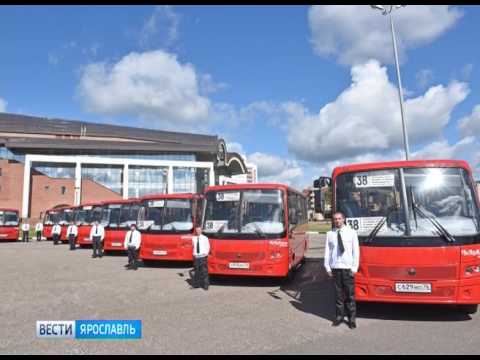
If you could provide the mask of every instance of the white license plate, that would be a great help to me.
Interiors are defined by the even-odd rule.
[[[112,246],[114,246],[118,247],[122,246],[122,243],[116,242],[112,242]]]
[[[0,234],[0,237],[4,238],[2,237],[6,237],[9,235],[7,234]]]
[[[229,268],[234,269],[249,269],[250,265],[249,263],[243,263],[231,262],[233,263],[229,263]]]
[[[430,293],[432,292],[430,283],[395,283],[395,290],[396,292],[417,293]]]
[[[167,251],[163,250],[153,250],[153,255],[158,255],[162,256],[163,255],[167,255]]]

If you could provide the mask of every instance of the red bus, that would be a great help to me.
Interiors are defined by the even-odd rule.
[[[101,223],[103,207],[101,203],[89,203],[87,204],[83,204],[77,207],[75,211],[75,219],[78,229],[77,243],[81,247],[85,247],[93,244],[90,238],[90,232],[92,224],[97,220]]]
[[[61,227],[61,232],[60,241],[65,243],[68,242],[67,234],[67,230],[70,223],[75,221],[75,208],[73,207],[65,207],[60,209],[58,218],[59,220],[59,224]]]
[[[331,180],[333,184],[333,210],[343,212],[349,225],[358,232],[360,247],[360,268],[355,277],[356,282],[355,297],[359,301],[447,304],[453,304],[466,313],[476,313],[480,300],[480,233],[479,202],[471,170],[467,162],[454,160],[429,160],[425,161],[406,161],[358,164],[334,168]],[[319,186],[330,184],[329,178],[319,178]]]
[[[15,209],[8,209],[2,208],[0,211],[0,240],[11,241],[17,241],[19,237],[19,211]]]
[[[203,233],[210,239],[211,251],[208,261],[209,273],[214,274],[281,277],[290,277],[303,261],[308,246],[307,229],[307,198],[301,193],[285,185],[277,184],[240,184],[208,187],[205,191],[205,202],[203,224]]]
[[[115,251],[124,251],[124,241],[125,235],[132,223],[136,224],[139,210],[140,208],[140,202],[136,199],[130,199],[124,200],[107,201],[103,203],[102,223],[105,224],[104,252]]]
[[[202,206],[201,205],[201,196],[197,194],[187,193],[183,194],[172,194],[150,195],[141,198],[142,207],[139,214],[139,229],[142,233],[142,239],[139,256],[146,265],[151,261],[166,260],[192,261],[192,238],[196,226],[200,226]]]
[[[54,224],[59,222],[60,220],[60,209],[56,208],[52,209],[46,210],[43,218],[43,237],[44,237],[48,240],[52,240],[52,229]]]

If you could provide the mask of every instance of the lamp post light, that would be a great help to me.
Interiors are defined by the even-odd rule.
[[[409,147],[408,136],[404,106],[403,93],[401,79],[396,41],[394,24],[392,12],[393,8],[397,9],[406,5],[371,5],[372,8],[382,11],[382,15],[389,15],[393,47],[396,67],[396,71],[398,84],[398,92],[400,104],[401,117],[403,130],[403,136],[405,152],[405,156],[406,160],[409,160]]]

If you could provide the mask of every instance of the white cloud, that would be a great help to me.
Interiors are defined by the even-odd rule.
[[[364,64],[352,67],[352,84],[339,95],[334,101],[323,106],[317,114],[312,114],[302,105],[291,106],[286,109],[289,119],[289,129],[287,137],[289,149],[300,159],[313,162],[330,161],[336,158],[347,158],[373,152],[390,151],[403,145],[402,130],[397,91],[395,85],[389,82],[385,66],[381,67],[377,61],[372,60]],[[447,86],[439,85],[430,88],[421,96],[406,101],[405,106],[410,144],[423,144],[441,137],[444,127],[449,121],[452,109],[466,97],[469,91],[465,83],[453,82]]]
[[[298,186],[303,179],[304,172],[301,166],[294,160],[283,159],[277,156],[258,152],[256,152],[246,157],[248,161],[257,165],[259,180],[263,182],[276,182],[299,187]]]
[[[171,46],[178,38],[179,16],[173,10],[171,6],[165,5],[155,6],[153,13],[148,19],[141,30],[139,42],[141,47],[146,48],[157,47],[160,45],[167,47]]]
[[[469,136],[462,139],[451,146],[445,139],[433,142],[427,145],[421,149],[411,154],[413,159],[433,159],[431,158],[440,159],[462,159],[464,154],[475,148],[476,144],[475,145],[476,140],[473,136]]]
[[[461,119],[459,122],[458,127],[462,135],[466,136],[469,135],[480,135],[480,105],[476,105],[470,115]]]
[[[309,9],[308,17],[312,43],[315,51],[318,55],[338,58],[339,62],[343,64],[355,64],[364,62],[371,58],[375,58],[384,63],[393,63],[393,53],[388,19],[377,10],[373,10],[369,5],[316,5]],[[397,39],[400,60],[405,59],[404,53],[406,49],[417,47],[432,42],[455,24],[462,15],[457,8],[445,5],[410,5],[393,12],[397,33]]]
[[[7,101],[1,98],[0,99],[0,112],[4,112],[6,111],[7,103],[8,105]]]
[[[91,63],[83,69],[78,89],[78,94],[86,109],[91,112],[106,115],[133,115],[159,122],[172,123],[182,126],[197,126],[199,121],[206,121],[209,113],[210,105],[209,99],[199,94],[198,75],[192,65],[180,63],[175,55],[161,50],[140,53],[132,52],[116,63],[110,64],[103,62]]]
[[[202,74],[200,77],[200,92],[205,95],[216,92],[220,90],[222,90],[228,87],[229,86],[225,83],[220,82],[220,83],[215,82],[210,74]]]

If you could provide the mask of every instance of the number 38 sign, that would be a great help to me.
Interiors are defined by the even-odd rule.
[[[379,221],[383,219],[383,217],[360,217],[356,218],[347,218],[346,221],[347,225],[353,229],[353,230],[361,232],[370,232],[379,222]],[[386,225],[384,224],[380,230],[380,232],[384,231],[386,229]]]
[[[358,173],[354,175],[353,180],[354,185],[358,188],[367,187],[389,187],[394,186],[394,174],[390,174],[370,175],[367,173]]]

